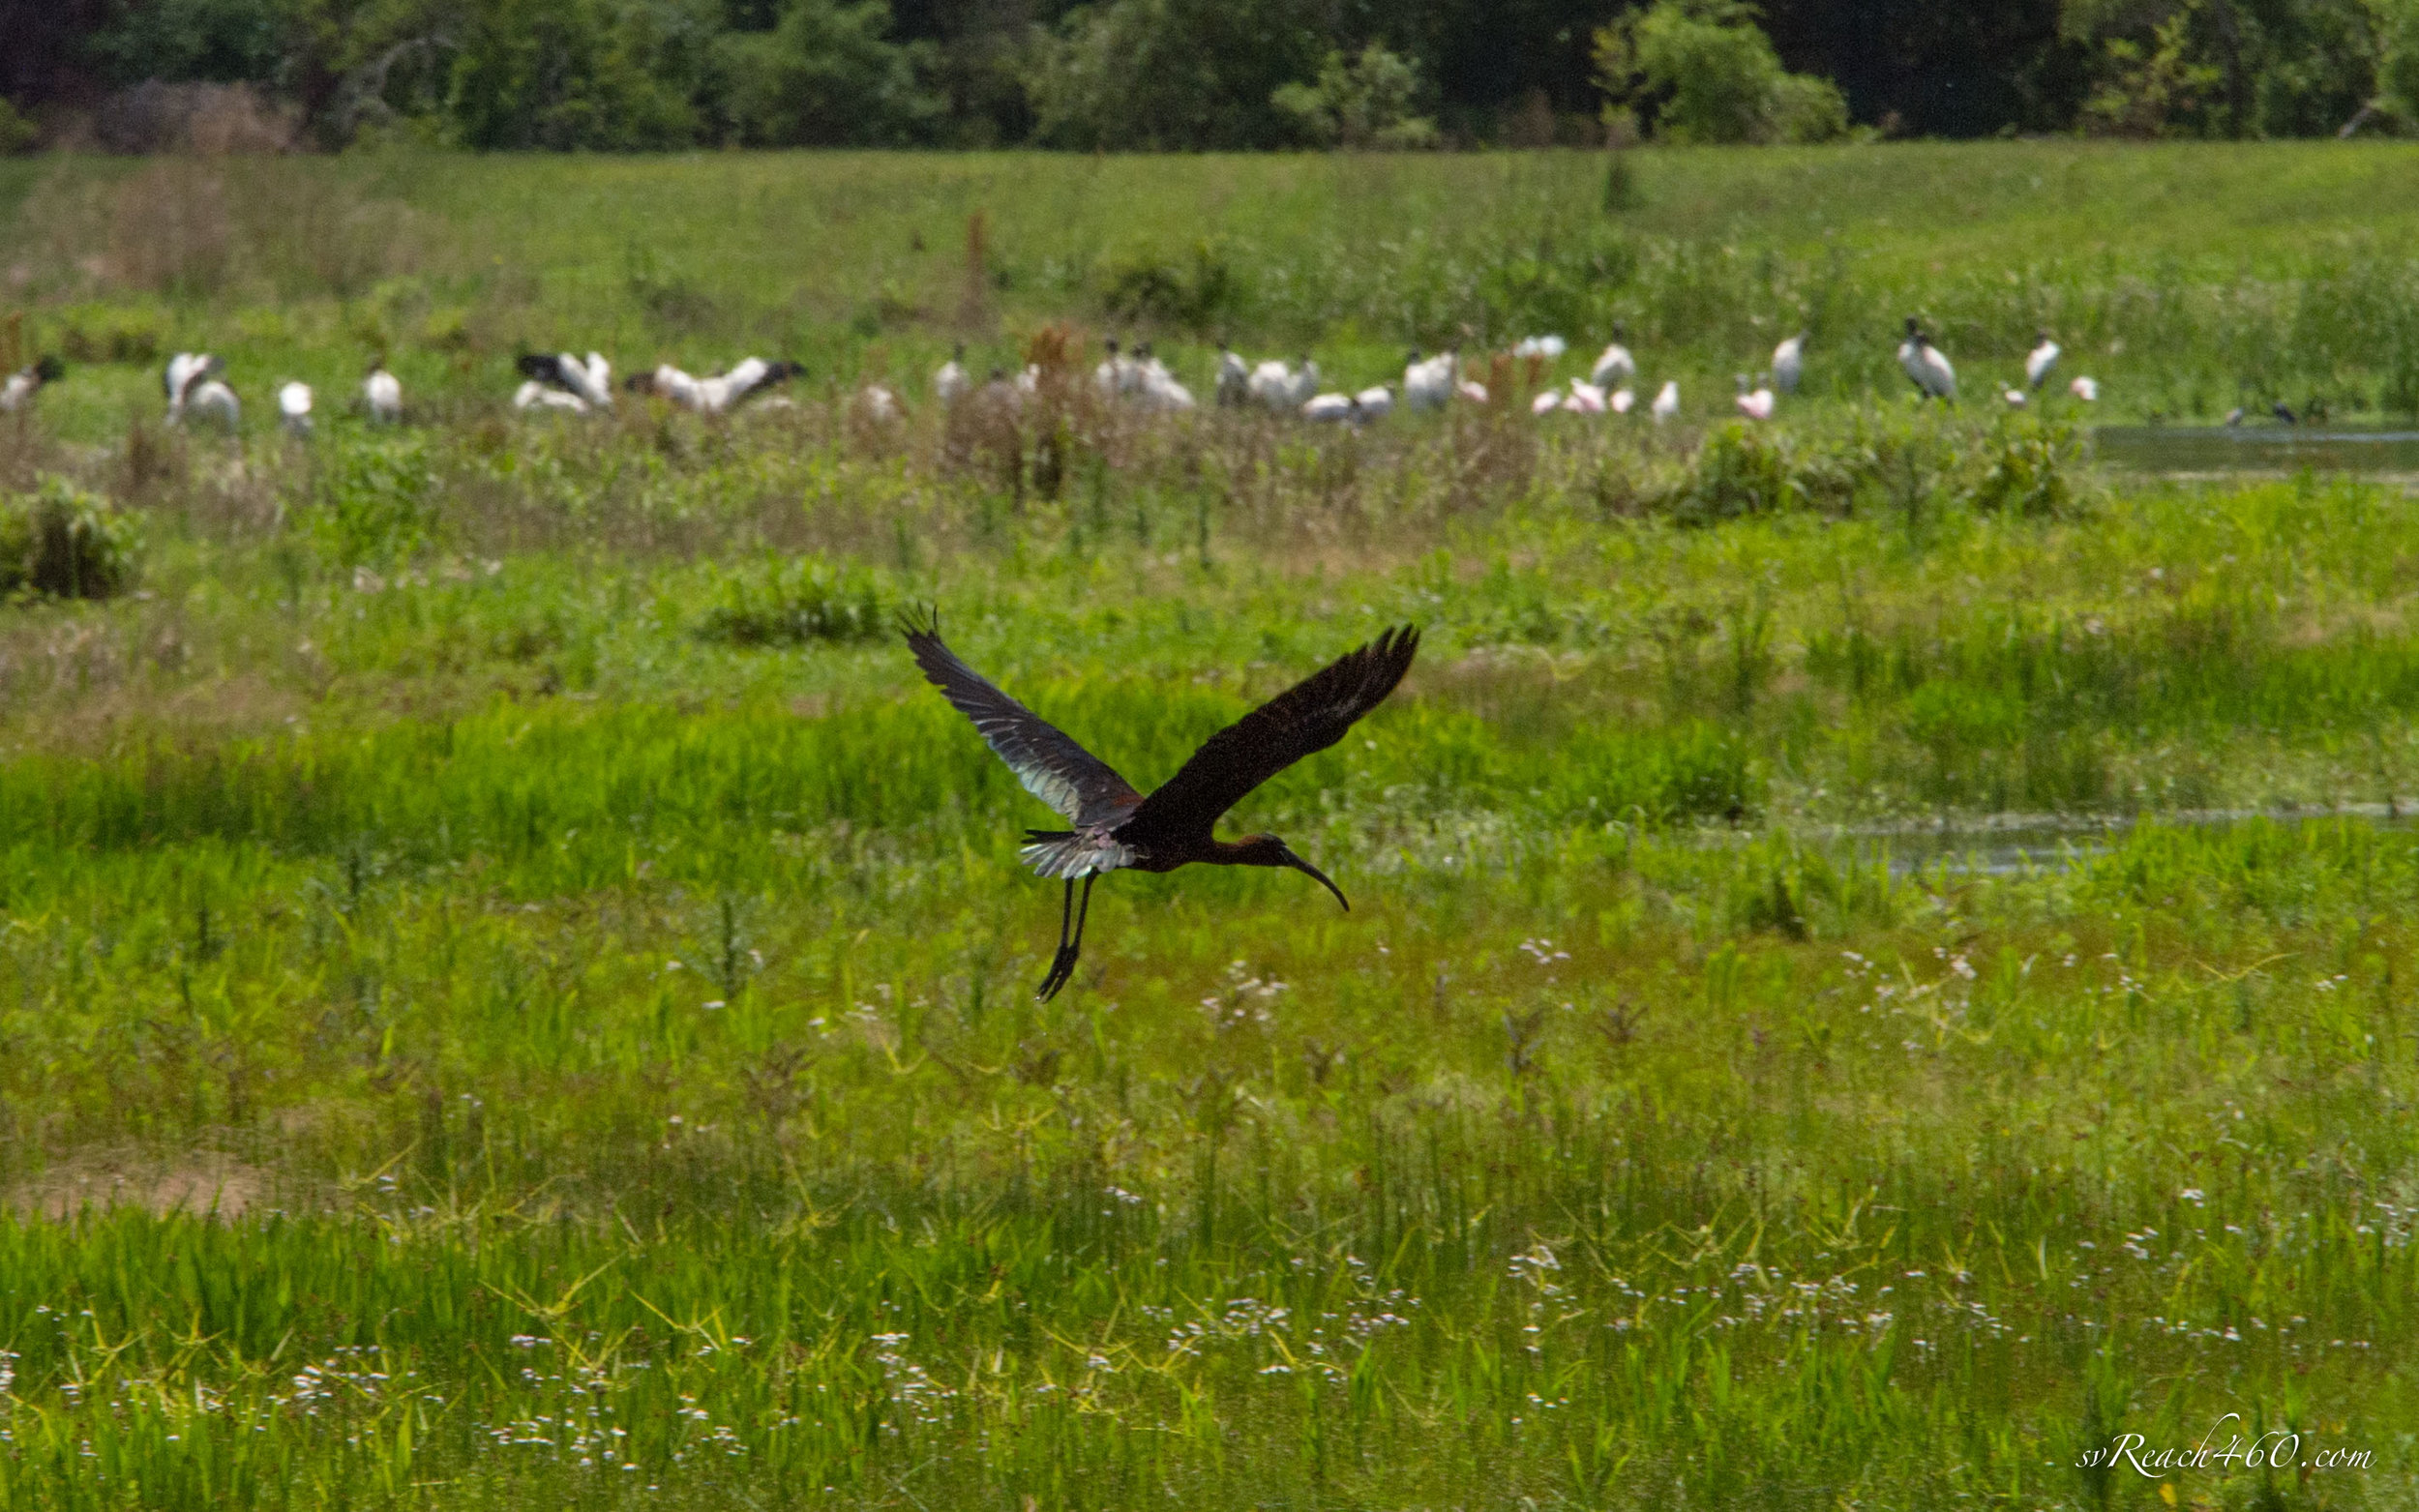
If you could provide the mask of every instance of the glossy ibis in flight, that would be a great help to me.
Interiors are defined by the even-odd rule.
[[[1038,875],[1065,880],[1060,948],[1036,996],[1046,1002],[1064,987],[1076,964],[1093,881],[1118,868],[1164,874],[1190,863],[1291,868],[1306,873],[1350,906],[1337,885],[1275,836],[1259,834],[1229,842],[1213,838],[1213,823],[1253,789],[1296,761],[1333,745],[1395,688],[1413,662],[1419,640],[1416,627],[1389,629],[1212,736],[1163,785],[1146,796],[1094,756],[968,667],[940,638],[937,615],[905,619],[901,628],[922,672],[969,720],[1028,790],[1071,822],[1073,830],[1029,832],[1021,856]],[[1074,892],[1078,878],[1084,883],[1080,906]]]

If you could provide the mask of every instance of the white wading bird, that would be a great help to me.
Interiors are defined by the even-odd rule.
[[[1336,423],[1358,419],[1358,408],[1355,397],[1337,392],[1316,395],[1300,406],[1300,414],[1304,420],[1317,423]]]
[[[1676,380],[1669,380],[1659,390],[1651,407],[1652,416],[1657,424],[1675,418],[1680,410],[1680,390]]]
[[[1366,422],[1385,418],[1391,413],[1395,400],[1390,386],[1379,385],[1362,390],[1353,397],[1357,419]]]
[[[965,345],[961,342],[955,345],[951,359],[935,371],[932,381],[933,393],[938,400],[945,406],[957,403],[971,393],[972,388],[970,376],[963,364]]]
[[[1906,319],[1906,336],[1897,352],[1899,364],[1924,398],[1954,402],[1956,397],[1956,381],[1954,369],[1947,358],[1928,341],[1916,317],[1911,316]]]
[[[1633,357],[1625,343],[1626,329],[1616,323],[1613,341],[1606,346],[1598,359],[1591,372],[1589,381],[1596,386],[1607,390],[1626,387],[1635,382],[1637,371]]]
[[[1771,419],[1777,407],[1777,399],[1771,387],[1749,388],[1749,379],[1744,374],[1736,375],[1737,393],[1735,402],[1737,409],[1747,419],[1761,422]]]
[[[0,413],[15,413],[28,405],[42,387],[59,381],[65,374],[65,366],[57,356],[45,354],[30,365],[10,375],[0,385]]]
[[[1773,355],[1771,376],[1775,388],[1782,395],[1794,395],[1800,386],[1804,371],[1804,348],[1807,336],[1803,332],[1778,343]]]
[[[298,381],[289,381],[280,386],[277,396],[281,424],[289,433],[297,435],[308,434],[312,428],[313,392],[308,385]]]
[[[402,419],[402,391],[399,379],[386,369],[382,357],[373,361],[364,378],[361,389],[362,400],[373,421],[380,423],[397,423]]]
[[[191,414],[233,430],[240,422],[241,405],[234,392],[218,377],[224,370],[224,360],[207,354],[179,353],[169,360],[164,376],[168,397],[167,423],[176,425]]]
[[[1523,339],[1514,347],[1513,354],[1517,359],[1538,358],[1548,362],[1560,359],[1568,349],[1568,343],[1562,336],[1549,334]]]
[[[612,407],[611,366],[601,354],[591,351],[584,362],[569,353],[553,354],[523,354],[517,361],[517,370],[528,380],[582,400],[581,409]],[[516,396],[516,407],[530,407]],[[552,407],[571,408],[547,402]]]
[[[2096,402],[2100,396],[2100,386],[2095,378],[2087,376],[2078,376],[2070,383],[2070,392],[2077,400],[2086,403]],[[2278,408],[2283,411],[2284,407],[2280,402]]]
[[[1454,396],[1458,371],[1457,353],[1450,351],[1423,361],[1415,347],[1408,360],[1403,378],[1403,402],[1408,411],[1419,413],[1445,409]]]
[[[2037,332],[2037,344],[2027,357],[2024,370],[2027,389],[2038,392],[2046,381],[2061,356],[2062,349],[2046,331]]]
[[[1223,408],[1240,408],[1252,399],[1250,367],[1223,341],[1218,343],[1213,391],[1216,406]]]

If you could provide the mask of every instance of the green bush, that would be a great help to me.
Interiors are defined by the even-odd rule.
[[[1768,36],[1754,23],[1755,9],[1737,0],[1658,0],[1649,9],[1628,14],[1595,34],[1596,79],[1615,109],[1652,104],[1655,134],[1678,142],[1712,143],[1816,142],[1844,136],[1848,124],[1844,97],[1830,79],[1786,73]]]
[[[0,597],[33,596],[97,600],[115,596],[131,582],[140,543],[134,520],[111,508],[106,501],[56,477],[45,477],[33,494],[0,498]]]
[[[701,639],[742,648],[795,647],[821,642],[845,643],[878,640],[889,632],[881,586],[873,573],[853,566],[836,567],[818,556],[785,562],[771,558],[760,570],[727,574],[721,580],[722,601],[704,613],[696,631]]]
[[[898,44],[886,40],[893,17],[884,0],[837,5],[833,0],[793,0],[771,32],[729,34],[719,40],[720,54],[731,83],[729,108],[740,138],[754,144],[787,146],[899,146],[931,140],[947,103],[918,83],[933,62],[929,44]]]
[[[1371,41],[1357,57],[1331,50],[1324,60],[1315,83],[1288,83],[1271,94],[1271,104],[1298,124],[1306,139],[1316,146],[1402,150],[1434,147],[1440,139],[1434,120],[1412,113],[1420,89],[1417,65]]]

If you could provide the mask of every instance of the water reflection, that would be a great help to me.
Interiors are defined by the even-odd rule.
[[[2248,472],[2291,473],[2301,470],[2419,474],[2419,430],[2364,430],[2262,423],[2234,427],[2108,426],[2093,431],[2095,450],[2102,460],[2119,468],[2170,475],[2215,474]]]
[[[1921,821],[1835,828],[1820,838],[1866,858],[1884,854],[1894,875],[1939,872],[1967,876],[2007,876],[2076,868],[2113,852],[2138,825],[2152,824],[2169,828],[2218,828],[2251,822],[2297,824],[2351,819],[2396,830],[2419,826],[2419,803],[2401,801],[2393,803],[2348,803],[2332,807],[2175,811],[2133,816],[2074,816],[2051,815],[1983,815],[1956,821]]]

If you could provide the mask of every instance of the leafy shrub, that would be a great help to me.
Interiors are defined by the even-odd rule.
[[[132,580],[140,538],[134,520],[111,508],[106,501],[56,477],[45,477],[32,495],[0,498],[0,597],[23,595],[97,600],[115,596]]]
[[[795,647],[820,642],[846,643],[878,640],[889,633],[880,584],[872,573],[853,566],[836,566],[817,556],[785,562],[770,558],[760,571],[728,574],[721,581],[721,601],[703,615],[696,631],[701,639],[744,648]]]
[[[84,363],[150,363],[160,358],[164,346],[164,319],[159,312],[148,309],[85,305],[68,310],[59,343],[69,359]]]
[[[436,483],[424,439],[415,436],[346,440],[329,436],[321,448],[312,489],[316,508],[309,519],[322,551],[337,567],[383,566],[406,560],[433,543],[437,528]]]
[[[1844,136],[1849,123],[1843,96],[1830,79],[1786,73],[1768,36],[1754,23],[1754,8],[1735,0],[1657,0],[1651,8],[1628,14],[1595,34],[1596,79],[1615,107],[1652,105],[1655,133],[1671,140],[1695,143],[1814,142]]]
[[[1331,50],[1323,62],[1316,82],[1284,84],[1270,96],[1276,110],[1293,119],[1312,145],[1366,149],[1417,149],[1437,146],[1439,135],[1433,119],[1412,113],[1420,89],[1417,65],[1372,41],[1355,57]]]
[[[1225,243],[1207,239],[1195,242],[1186,253],[1172,255],[1155,250],[1134,249],[1111,254],[1099,271],[1103,306],[1109,316],[1125,321],[1160,321],[1205,330],[1236,312],[1241,290]]]
[[[886,40],[893,18],[885,0],[842,4],[829,0],[793,0],[770,32],[728,34],[719,40],[719,54],[731,79],[730,113],[743,140],[760,145],[896,146],[931,140],[947,102],[921,87],[919,78],[933,63],[929,44],[899,44]]]
[[[1802,430],[1731,422],[1714,429],[1679,473],[1643,488],[1625,477],[1600,479],[1598,491],[1610,510],[1625,498],[1691,525],[1800,508],[1840,516],[1876,508],[1917,514],[1926,510],[1962,509],[2046,518],[2070,516],[2086,503],[2088,463],[2080,438],[2072,425],[2006,415],[1987,426],[1957,418],[1901,417],[1866,411],[1837,428]]]

